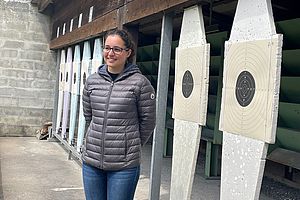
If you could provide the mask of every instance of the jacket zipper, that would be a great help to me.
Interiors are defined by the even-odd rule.
[[[128,152],[127,145],[127,139],[128,141],[127,136],[127,132],[125,129],[125,160],[127,157],[127,150]]]
[[[107,120],[108,106],[110,101],[112,90],[114,85],[114,81],[111,81],[110,90],[109,89],[109,94],[107,102],[105,106],[105,110],[104,119],[102,133],[103,138],[102,139],[102,154],[101,165],[101,169],[103,169],[104,159],[104,148],[105,132],[107,124]]]

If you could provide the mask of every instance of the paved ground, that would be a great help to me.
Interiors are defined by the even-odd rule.
[[[40,141],[33,137],[17,138],[0,137],[0,200],[84,200],[81,176],[81,166],[73,160],[68,160],[68,155],[61,145],[57,142]],[[192,200],[215,200],[219,199],[220,180],[206,180],[203,175],[204,171],[203,166],[201,162],[197,167],[195,179],[192,194]],[[260,198],[261,200],[280,199],[292,200],[300,199],[300,192],[277,183],[269,179],[264,179],[262,191]],[[136,200],[148,200],[150,167],[151,155],[151,146],[147,145],[143,150],[142,170],[135,197]],[[169,194],[171,167],[171,158],[163,158],[161,193],[160,200],[169,200]]]

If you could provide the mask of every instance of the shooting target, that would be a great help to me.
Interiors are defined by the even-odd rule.
[[[192,74],[191,73],[188,69],[187,72],[186,70],[183,76],[182,83],[182,92],[184,97],[187,98],[190,96],[193,90],[194,83]]]
[[[82,62],[81,76],[80,89],[80,93],[82,96],[82,93],[84,86],[86,82],[86,80],[88,76],[89,62],[91,61],[85,60],[83,61]]]
[[[60,74],[59,87],[59,91],[63,91],[64,89],[64,75],[65,71],[64,73],[65,69],[65,63],[61,63],[60,66]]]
[[[80,81],[79,77],[80,75],[80,62],[76,61],[77,62],[73,62],[73,74],[72,85],[71,90],[72,88],[72,94],[78,94],[79,90],[78,87],[79,89],[78,81]]]
[[[274,122],[276,128],[278,104],[279,92],[280,70],[280,64],[278,67],[278,56],[280,55],[281,39],[278,35],[272,39],[246,42],[238,42],[234,43],[226,42],[225,51],[223,89],[221,111],[220,129],[224,131],[249,137],[269,142],[274,142],[275,138],[275,133]]]
[[[70,78],[69,76],[72,71],[72,63],[69,62],[68,64],[68,61],[65,65],[65,80],[64,87],[64,91],[69,92],[71,92],[71,85],[72,83],[70,82]]]
[[[253,98],[255,91],[255,81],[253,77],[250,72],[246,71],[244,71],[239,74],[239,75],[236,82],[236,87],[235,92],[236,98],[239,104],[243,107],[244,107],[248,106],[251,102]]]
[[[209,44],[205,44],[197,47],[183,48],[176,48],[176,61],[175,66],[176,70],[174,94],[173,114],[173,118],[184,120],[197,123],[201,125],[205,125],[206,117],[208,89],[209,57]]]

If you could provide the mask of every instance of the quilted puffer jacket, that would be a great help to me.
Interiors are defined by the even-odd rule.
[[[89,76],[85,84],[83,91],[83,108],[86,121],[89,125],[87,131],[82,156],[83,162],[95,167],[105,170],[119,170],[134,167],[140,165],[141,150],[141,146],[145,144],[153,132],[155,125],[155,91],[146,77],[142,75],[137,66],[132,64],[127,64],[123,72],[113,81],[107,71],[107,65],[100,66],[98,72]]]

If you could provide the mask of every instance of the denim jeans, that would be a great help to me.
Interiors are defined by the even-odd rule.
[[[106,171],[96,168],[85,163],[83,163],[82,168],[83,182],[86,200],[133,200],[135,191],[139,177],[140,173],[140,167],[131,168],[118,171]]]

